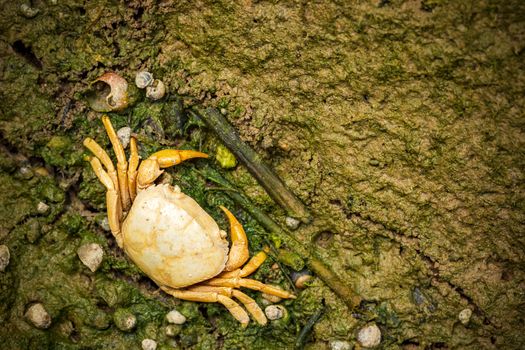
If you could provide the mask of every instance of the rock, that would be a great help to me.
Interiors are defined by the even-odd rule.
[[[129,331],[136,327],[137,320],[136,316],[129,311],[125,309],[117,309],[113,315],[113,320],[117,328],[121,330],[122,331]]]
[[[88,267],[92,272],[96,271],[100,265],[103,259],[103,251],[102,247],[98,244],[94,243],[85,244],[78,248],[77,254],[84,265]]]
[[[270,320],[277,320],[282,318],[285,316],[286,310],[283,306],[279,305],[270,305],[265,308],[264,313],[265,311],[266,317]]]
[[[37,212],[41,214],[45,214],[49,211],[50,207],[50,206],[43,202],[39,202],[37,205]]]
[[[365,348],[371,348],[376,346],[380,344],[381,338],[381,332],[379,328],[376,324],[369,324],[359,330],[357,337],[358,342]]]
[[[10,253],[8,247],[5,245],[0,245],[0,272],[3,272],[9,264],[10,260]]]
[[[45,309],[43,305],[39,303],[37,303],[30,306],[26,312],[25,317],[36,327],[42,329],[47,329],[51,324],[51,317]]]
[[[341,340],[334,340],[329,342],[330,350],[350,350],[352,349],[352,345],[347,341]]]
[[[171,310],[166,316],[166,318],[169,323],[180,325],[185,323],[187,318],[178,311],[174,309],[175,310]]]
[[[143,350],[156,350],[157,346],[157,342],[151,339],[144,339],[141,344]]]
[[[299,227],[300,221],[294,218],[290,217],[286,217],[285,219],[285,223],[287,227],[293,230],[297,229]]]
[[[458,314],[458,318],[461,322],[462,324],[467,325],[469,322],[472,315],[472,310],[469,308],[465,308]]]
[[[128,147],[130,140],[132,131],[130,127],[122,127],[117,131],[117,135],[124,149],[125,149]]]

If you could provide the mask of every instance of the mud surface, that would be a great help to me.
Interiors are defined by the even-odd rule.
[[[379,349],[519,349],[525,342],[523,333],[525,288],[524,168],[525,4],[521,1],[457,1],[253,2],[135,2],[123,3],[56,1],[27,2],[35,14],[17,2],[3,1],[0,22],[0,243],[10,247],[10,264],[0,275],[0,338],[5,349],[138,349],[143,338],[156,339],[160,349],[292,348],[302,328],[323,303],[327,309],[306,340],[311,349],[336,348],[337,340],[357,349],[357,331],[369,323],[376,323],[383,333]],[[221,305],[182,302],[156,291],[156,286],[127,260],[105,227],[104,190],[85,161],[82,140],[90,135],[105,147],[109,145],[97,113],[89,109],[84,96],[90,83],[106,71],[116,71],[131,83],[139,69],[147,69],[166,83],[169,95],[158,103],[147,100],[141,92],[136,103],[124,112],[109,114],[116,127],[130,126],[139,137],[142,157],[165,147],[195,148],[220,156],[208,163],[216,167],[236,164],[200,122],[184,116],[184,109],[194,105],[220,108],[242,135],[271,165],[314,214],[315,220],[294,232],[304,242],[314,242],[322,257],[365,301],[352,312],[317,278],[292,301],[283,302],[291,317],[260,327],[253,323],[243,330]],[[226,224],[216,205],[231,206],[246,226],[253,253],[266,245],[262,228],[201,175],[207,161],[197,161],[170,171],[172,180],[200,202],[224,228]],[[281,224],[285,222],[284,211],[276,206],[241,165],[221,171]],[[101,243],[105,253],[101,268],[93,274],[80,262],[75,251],[84,243]],[[285,275],[291,272],[266,262],[254,278],[290,289]],[[48,330],[37,329],[23,314],[36,302],[42,303],[53,320]],[[169,327],[164,315],[175,307],[189,319],[183,326]],[[138,325],[131,331],[118,330],[118,315],[135,314]],[[467,308],[473,312],[469,320],[461,323],[458,315]],[[250,293],[261,304],[265,303],[257,293]]]

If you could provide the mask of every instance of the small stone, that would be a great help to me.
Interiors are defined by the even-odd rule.
[[[472,310],[469,308],[464,308],[458,315],[458,317],[462,324],[467,325],[469,322],[472,315]]]
[[[269,320],[277,320],[283,318],[286,312],[286,310],[283,306],[279,305],[270,305],[265,308],[265,312],[266,316]]]
[[[30,306],[26,312],[25,316],[28,320],[32,322],[35,327],[42,329],[47,329],[51,324],[51,317],[45,309],[42,304],[37,303]]]
[[[39,9],[34,8],[32,7],[28,4],[25,3],[20,5],[20,11],[24,17],[29,19],[33,18],[39,13]]]
[[[370,324],[360,329],[357,336],[357,340],[363,347],[367,348],[371,348],[376,346],[380,344],[381,340],[381,332],[379,328],[376,324]]]
[[[151,339],[144,339],[141,344],[143,350],[156,350],[157,346],[157,342]]]
[[[341,340],[334,340],[329,342],[330,350],[350,350],[352,349],[352,345],[347,341]]]
[[[174,309],[175,310],[171,310],[166,316],[166,318],[169,323],[180,325],[185,323],[187,318],[178,311]]]
[[[10,260],[10,255],[9,248],[5,245],[0,245],[0,272],[4,272],[6,268],[9,264]]]
[[[43,202],[39,202],[37,205],[37,212],[41,214],[45,214],[49,211],[50,207],[50,206]]]
[[[105,216],[96,220],[98,224],[99,224],[102,229],[108,232],[110,231],[109,220],[107,216]]]
[[[19,171],[21,176],[25,179],[30,179],[32,178],[34,174],[31,168],[27,166],[24,166],[19,169]]]
[[[287,227],[293,230],[297,229],[299,227],[300,221],[294,218],[290,217],[286,217],[285,219],[285,223]]]
[[[103,251],[102,247],[98,244],[94,243],[85,244],[78,248],[77,254],[84,265],[88,267],[92,272],[96,271],[100,265],[103,259]]]
[[[117,131],[117,135],[124,149],[126,149],[128,146],[130,141],[131,135],[131,131],[132,131],[130,127],[122,127]]]
[[[227,112],[226,108],[222,108],[221,107],[220,112],[222,115],[226,115],[227,113]]]
[[[117,328],[123,331],[130,331],[136,326],[137,320],[136,316],[129,311],[125,309],[117,309],[113,315],[113,320]]]
[[[175,337],[180,334],[181,330],[181,326],[179,325],[172,325],[174,324],[166,326],[165,330],[166,336],[171,337]]]

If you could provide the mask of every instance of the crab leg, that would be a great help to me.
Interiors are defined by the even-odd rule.
[[[252,257],[246,265],[241,269],[237,269],[232,271],[226,272],[221,273],[218,277],[222,278],[226,278],[245,277],[253,273],[263,264],[267,257],[267,255],[263,250]]]
[[[256,280],[243,278],[222,278],[213,278],[204,282],[206,285],[213,286],[227,287],[238,288],[243,287],[263,292],[264,293],[277,296],[281,298],[294,298],[296,297],[292,294],[279,288],[265,284]]]
[[[109,138],[113,146],[114,151],[117,158],[117,171],[119,186],[121,197],[123,210],[127,211],[129,208],[131,203],[129,194],[127,173],[128,165],[123,147],[114,129],[108,116],[103,114],[102,120]]]
[[[248,311],[259,324],[264,325],[267,323],[267,319],[264,313],[256,302],[252,298],[240,291],[233,288],[227,287],[219,287],[201,285],[188,288],[189,291],[200,292],[214,292],[219,293],[228,297],[234,297],[243,303],[243,304]]]
[[[224,212],[228,219],[230,224],[230,232],[232,244],[229,251],[229,255],[224,271],[231,271],[236,269],[243,265],[247,261],[249,257],[248,245],[248,241],[244,230],[242,226],[231,212],[227,208],[220,206],[221,210]]]
[[[90,157],[89,161],[95,173],[107,190],[106,194],[107,210],[109,224],[111,231],[115,238],[119,247],[122,247],[122,239],[120,229],[120,224],[119,219],[122,214],[122,210],[120,206],[120,202],[118,192],[115,188],[112,180],[108,173],[102,168],[102,165],[99,159],[95,157]]]
[[[179,164],[184,161],[193,158],[208,158],[207,154],[191,150],[178,150],[168,149],[156,152],[149,157],[140,164],[137,177],[137,188],[138,190],[147,188],[149,186],[161,175],[163,171],[159,169],[170,167]]]
[[[130,139],[130,153],[128,169],[128,183],[130,198],[132,202],[136,196],[136,184],[137,170],[139,163],[139,158],[136,140],[133,136]]]
[[[118,195],[118,180],[116,171],[112,162],[106,151],[99,146],[97,142],[90,138],[86,138],[83,143],[85,147],[89,149],[102,163],[105,167],[113,183],[114,187]]]
[[[224,305],[232,315],[236,319],[245,327],[249,322],[249,317],[246,311],[238,304],[229,297],[217,292],[207,291],[200,291],[180,290],[167,287],[160,287],[163,291],[177,298],[185,300],[201,302],[218,302]]]

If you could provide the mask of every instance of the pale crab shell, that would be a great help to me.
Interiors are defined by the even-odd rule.
[[[156,282],[160,286],[179,288],[195,284],[211,278],[223,271],[228,257],[228,242],[224,239],[225,233],[218,226],[211,216],[200,207],[195,200],[181,192],[178,186],[174,188],[166,184],[162,184],[149,187],[139,192],[122,226],[123,246],[126,253],[140,269]]]

